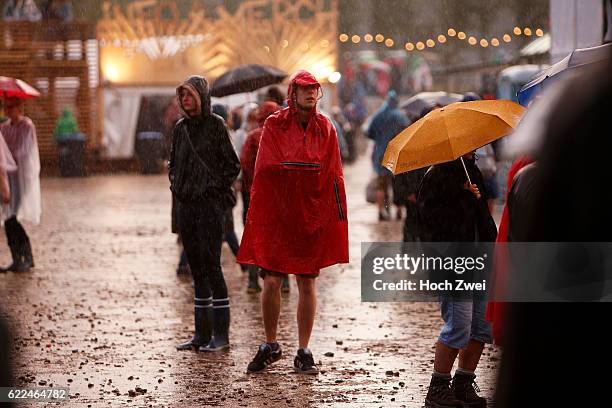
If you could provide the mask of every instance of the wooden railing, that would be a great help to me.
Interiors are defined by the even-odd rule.
[[[26,102],[26,113],[34,122],[37,128],[39,147],[43,165],[54,165],[57,161],[57,150],[52,138],[53,130],[58,117],[64,107],[69,107],[75,116],[82,132],[88,135],[90,140],[94,139],[93,128],[95,93],[91,88],[97,86],[96,82],[98,67],[91,62],[97,59],[97,43],[95,39],[95,24],[78,22],[65,23],[48,21],[50,22],[0,22],[0,75],[21,78],[41,91],[41,97]]]

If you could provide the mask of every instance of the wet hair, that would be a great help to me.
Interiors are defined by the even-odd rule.
[[[265,100],[271,101],[276,103],[281,106],[283,105],[285,100],[285,96],[283,92],[276,86],[272,86],[267,89]]]

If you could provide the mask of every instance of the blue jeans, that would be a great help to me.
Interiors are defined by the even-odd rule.
[[[440,302],[441,311],[441,315],[444,321],[444,325],[441,331],[438,341],[451,348],[458,349],[466,349],[469,340],[475,340],[482,343],[492,343],[492,333],[491,324],[485,318],[485,314],[487,301],[479,300],[457,300],[450,298],[442,298]]]

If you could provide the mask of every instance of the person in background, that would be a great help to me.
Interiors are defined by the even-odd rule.
[[[264,99],[264,101],[270,101],[275,103],[281,107],[287,107],[285,95],[279,87],[275,86],[270,86],[266,92]]]
[[[9,179],[11,198],[4,223],[8,244],[10,248],[13,261],[5,270],[22,272],[29,271],[34,265],[32,249],[29,238],[20,221],[27,221],[35,225],[39,223],[42,210],[41,205],[40,176],[40,162],[35,124],[24,113],[24,100],[9,97],[6,101],[6,110],[9,120],[0,125],[0,130],[17,166],[17,171],[9,174]]]
[[[17,167],[8,147],[5,142],[1,132],[0,134],[0,218],[4,221],[7,216],[10,216],[10,208],[8,208],[11,201],[11,196],[9,180],[9,173],[17,171]],[[7,269],[1,268],[0,272],[7,272]]]
[[[3,11],[3,17],[5,21],[41,21],[42,15],[34,0],[6,0]]]
[[[237,106],[230,110],[229,113],[226,113],[227,118],[226,123],[228,127],[232,133],[236,131],[241,128],[243,121],[243,117],[244,111],[242,106]],[[226,110],[227,108],[225,105],[224,107]]]
[[[493,216],[495,213],[495,203],[499,196],[499,187],[497,181],[497,162],[494,151],[490,144],[476,150],[477,160],[477,164],[483,176],[484,182],[484,197],[487,201],[489,211]]]
[[[264,124],[265,120],[272,114],[280,109],[279,105],[270,101],[266,101],[257,111],[257,118],[259,127],[251,131],[248,135],[242,150],[241,161],[243,180],[242,186],[243,198],[243,202],[245,206],[245,210],[243,214],[243,222],[245,226],[250,199],[250,195],[255,169],[256,160]],[[258,267],[254,265],[248,265],[247,268],[249,274],[248,281],[247,292],[252,293],[259,292],[261,289],[258,282]],[[291,289],[290,288],[288,276],[284,276],[283,280],[281,290],[287,292]]]
[[[368,137],[374,141],[374,148],[372,154],[372,161],[373,167],[378,179],[377,201],[379,213],[379,221],[385,221],[390,219],[388,206],[389,200],[389,189],[391,188],[392,176],[391,172],[381,164],[386,149],[388,144],[392,139],[409,125],[409,121],[403,112],[398,108],[399,104],[399,100],[395,91],[391,90],[387,95],[387,99],[381,107],[374,115],[367,130]],[[399,207],[397,211],[402,211]]]
[[[237,256],[240,245],[235,230],[234,226],[233,207],[225,210],[224,217],[224,239],[229,246],[234,256]],[[212,107],[212,112],[222,118],[227,128],[228,113],[227,108],[221,104],[214,104]],[[233,131],[232,131],[228,129],[230,136],[231,140]],[[244,272],[246,268],[241,265]]]
[[[258,105],[255,103],[246,103],[242,108],[242,112],[241,125],[238,129],[233,132],[232,137],[232,141],[236,150],[238,156],[241,156],[242,149],[248,134],[250,132],[260,126],[259,125],[257,119],[257,115]]]
[[[44,4],[42,8],[42,18],[46,20],[59,20],[63,22],[69,22],[73,21],[74,17],[73,5],[71,0],[47,0]]]
[[[355,137],[354,130],[352,125],[345,116],[342,110],[339,106],[333,106],[331,109],[331,115],[335,122],[339,124],[342,130],[346,145],[347,153],[346,162],[351,163],[355,160],[356,156],[355,143]]]

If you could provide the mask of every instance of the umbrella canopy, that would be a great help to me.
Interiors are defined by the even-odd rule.
[[[25,82],[19,79],[12,78],[8,77],[0,76],[0,96],[4,96],[6,98],[16,98],[25,99],[39,97],[40,93],[36,89]]]
[[[398,174],[435,164],[456,160],[460,157],[510,133],[517,125],[525,110],[523,107],[511,101],[503,100],[485,100],[481,101],[459,102],[434,110],[398,134],[388,145],[381,164],[394,174]]]
[[[569,70],[577,69],[592,64],[603,63],[609,58],[612,53],[612,43],[608,43],[600,46],[575,50],[563,59],[557,63],[540,72],[520,89],[517,96],[520,104],[524,106],[544,87],[555,77],[559,76]]]
[[[266,86],[276,84],[281,82],[287,77],[287,73],[274,67],[257,64],[244,64],[231,69],[222,75],[212,84],[211,91],[211,96],[216,97],[220,97],[247,92],[252,92]]]
[[[401,107],[407,114],[413,117],[416,117],[420,116],[422,111],[427,108],[432,108],[437,105],[445,106],[452,103],[461,101],[463,97],[462,95],[440,91],[441,92],[421,92],[414,95],[404,102]]]

